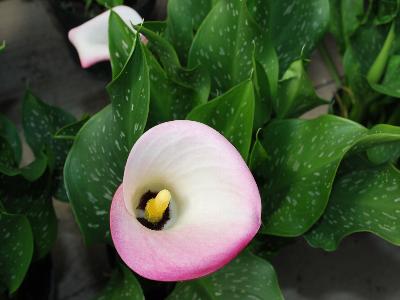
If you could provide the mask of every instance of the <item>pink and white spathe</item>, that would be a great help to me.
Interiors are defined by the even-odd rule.
[[[76,49],[78,53],[82,67],[87,68],[96,63],[101,61],[105,61],[110,59],[108,44],[108,25],[110,10],[108,10],[81,25],[70,30],[68,34],[69,39]],[[126,24],[130,27],[141,23],[144,21],[137,12],[130,7],[121,5],[113,8],[112,10],[117,13]]]
[[[194,279],[214,272],[229,262],[248,244],[258,231],[261,223],[261,201],[257,186],[251,173],[239,153],[220,133],[201,123],[190,121],[171,121],[154,127],[142,135],[133,147],[126,163],[123,182],[114,195],[110,215],[111,235],[117,251],[124,262],[133,270],[142,276],[150,279],[162,281],[177,281]],[[166,190],[171,195],[167,211],[169,217],[159,221],[157,230],[153,230],[141,224],[152,224],[145,219],[147,214],[146,198],[154,197],[158,192],[157,198]],[[149,190],[153,195],[149,196]]]

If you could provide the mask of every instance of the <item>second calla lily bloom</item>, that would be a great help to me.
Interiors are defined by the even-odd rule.
[[[258,188],[250,171],[236,149],[223,136],[213,129],[201,123],[190,121],[171,121],[154,127],[142,135],[133,147],[126,164],[123,182],[114,195],[110,215],[110,222],[112,238],[117,251],[124,262],[133,270],[142,276],[150,279],[162,281],[176,281],[194,279],[216,271],[235,257],[251,240],[258,231],[261,221],[261,203]]]

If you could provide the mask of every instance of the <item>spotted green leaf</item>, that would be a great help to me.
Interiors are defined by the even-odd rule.
[[[254,1],[253,9],[256,8],[258,12],[258,16],[257,21],[264,30],[270,30],[272,41],[279,58],[279,63],[281,74],[287,69],[293,61],[297,60],[301,57],[308,58],[311,54],[319,40],[321,39],[328,27],[330,13],[329,0],[316,0],[302,1],[292,0],[270,1]],[[261,10],[265,12],[265,15],[261,14]],[[252,6],[249,10],[252,11]]]
[[[366,151],[370,148],[380,145],[389,145],[394,142],[400,142],[400,135],[388,130],[377,130],[373,129],[369,130],[358,124],[348,120],[329,115],[312,120],[286,120],[274,122],[267,127],[262,142],[270,158],[264,173],[267,179],[266,185],[261,185],[263,204],[263,225],[262,232],[280,236],[297,236],[303,234],[320,218],[327,204],[338,167],[345,155]]]
[[[101,293],[102,294],[95,299],[97,300],[144,300],[144,296],[140,285],[134,274],[128,268],[124,266],[119,264],[117,269],[115,269],[109,281],[104,289]]]
[[[259,137],[261,130],[257,130],[256,138],[253,144],[249,157],[248,164],[251,170],[254,172],[268,159],[268,154],[264,147],[260,141]]]
[[[136,35],[132,31],[132,30],[121,18],[118,14],[111,10],[109,18],[108,34],[109,38],[109,50],[111,59],[110,59],[112,70],[112,74],[113,78],[117,77],[117,76],[122,70],[127,61],[132,50],[135,44],[135,39]]]
[[[168,39],[174,46],[179,56],[180,60],[184,65],[187,62],[188,54],[195,34],[199,28],[202,22],[213,6],[213,2],[217,2],[214,0],[190,0],[186,1],[174,0],[170,0],[168,3],[167,12],[168,16],[166,26],[166,35]]]
[[[50,250],[56,238],[57,230],[57,221],[52,203],[51,190],[51,178],[49,172],[46,172],[41,178],[33,182],[28,181],[21,176],[3,177],[0,183],[0,196],[7,212],[14,214],[20,214],[27,217],[31,226],[34,239],[34,257],[37,259],[44,257]]]
[[[66,197],[65,193],[60,193],[63,189],[63,177],[62,175],[64,163],[73,141],[65,140],[58,140],[54,138],[54,134],[60,129],[65,126],[76,121],[73,116],[59,108],[46,104],[34,95],[28,90],[25,95],[23,102],[22,123],[26,140],[37,158],[44,151],[48,157],[49,165],[53,173],[54,179],[52,185],[54,195],[66,201]]]
[[[85,115],[80,119],[73,123],[67,125],[58,130],[54,135],[55,140],[56,139],[68,139],[73,140],[80,129],[90,118],[90,116],[89,115]]]
[[[213,8],[207,16],[199,28],[195,36],[190,50],[188,63],[190,68],[198,65],[202,65],[206,67],[211,75],[211,92],[214,97],[225,92],[234,86],[249,78],[253,69],[253,56],[264,67],[272,90],[277,83],[278,70],[277,57],[273,47],[267,30],[260,27],[251,15],[247,6],[246,1],[236,0],[231,1],[225,0],[220,0]]]
[[[22,155],[22,148],[21,143],[18,132],[16,128],[12,122],[7,118],[1,114],[0,115],[0,136],[4,137],[12,148],[13,149],[15,164],[19,165]]]
[[[116,6],[121,5],[125,2],[122,0],[96,0],[97,3],[102,6],[106,8],[110,8]]]
[[[172,77],[178,77],[177,74],[182,68],[177,54],[173,46],[163,37],[158,33],[152,31],[145,27],[135,26],[135,29],[141,32],[148,40],[148,45],[149,50],[153,53],[159,58],[160,62],[168,75]]]
[[[10,145],[6,139],[0,136],[0,170],[1,178],[5,176],[16,176],[20,175],[29,181],[34,181],[40,178],[44,173],[47,167],[48,160],[46,156],[42,152],[38,154],[34,161],[27,165],[20,168],[14,160],[14,153],[13,149]]]
[[[199,84],[198,88],[185,85],[169,78],[168,76],[151,53],[147,51],[147,58],[150,74],[150,83],[151,87],[150,91],[151,95],[149,115],[149,120],[147,126],[151,127],[159,123],[177,119],[184,119],[189,112],[196,106],[207,102],[209,91],[209,80],[208,76],[197,76]]]
[[[236,148],[241,154],[246,161],[250,147],[252,134],[254,113],[254,95],[253,86],[251,81],[244,81],[244,82],[236,86],[224,94],[204,104],[197,107],[187,115],[187,119],[201,122],[210,126],[217,130],[227,138]]]
[[[336,249],[343,238],[353,233],[357,232],[366,231],[371,232],[396,245],[400,245],[400,199],[399,195],[400,187],[400,172],[392,165],[373,166],[366,164],[362,168],[351,170],[346,174],[342,176],[335,182],[326,211],[319,222],[307,233],[306,238],[310,245],[314,247],[318,247],[328,251],[332,251]]]
[[[87,243],[102,242],[109,236],[109,207],[114,193],[122,181],[123,171],[127,157],[132,146],[144,130],[147,118],[149,105],[149,73],[143,49],[137,38],[135,47],[131,52],[130,56],[124,68],[107,88],[111,98],[111,103],[87,121],[76,136],[64,168],[64,176],[67,193],[80,228]]]
[[[390,57],[388,63],[386,71],[383,79],[381,83],[370,83],[371,86],[376,92],[390,96],[400,98],[400,55],[395,55]]]
[[[369,85],[379,83],[385,69],[389,56],[389,51],[393,42],[393,27],[389,24],[376,26],[369,22],[359,27],[352,36],[343,58],[343,64],[345,73],[346,81],[355,96],[360,103],[364,103],[370,100],[374,97],[374,93]]]
[[[319,105],[326,104],[328,103],[317,96],[313,87],[313,85],[304,68],[302,60],[298,60],[292,63],[281,79],[278,86],[278,94],[276,98],[273,98],[273,104],[275,112],[278,118],[282,118],[297,117],[311,109]]]
[[[398,0],[387,0],[385,1],[379,1],[377,4],[378,8],[377,9],[377,14],[374,23],[378,25],[385,24],[393,21],[397,16],[399,12],[400,8],[400,1]]]
[[[254,255],[247,251],[245,251],[222,269],[208,276],[196,280],[179,283],[167,300],[180,299],[184,300],[189,299],[221,299],[225,300],[236,299],[256,299],[275,300],[284,299],[279,288],[275,272],[273,268],[269,262]]]
[[[357,30],[357,28],[361,25],[364,12],[364,0],[330,0],[330,16],[329,31],[333,34],[341,49],[343,53],[349,43],[350,36]]]
[[[383,125],[378,125],[372,128],[373,131],[379,133],[383,133],[387,136],[391,134],[393,135],[393,141],[386,143],[383,145],[379,145],[371,147],[367,150],[367,156],[370,162],[377,164],[381,164],[389,162],[395,162],[399,158],[400,154],[400,143],[397,139],[397,137],[400,133],[400,127],[382,124]]]
[[[2,286],[8,289],[9,293],[12,293],[16,291],[22,282],[26,274],[32,258],[33,250],[33,239],[31,227],[28,220],[25,216],[16,214],[10,214],[5,212],[0,203],[0,273],[0,287]]]

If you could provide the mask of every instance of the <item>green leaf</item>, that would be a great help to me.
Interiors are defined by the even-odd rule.
[[[381,83],[370,83],[371,87],[377,92],[383,94],[393,97],[400,98],[400,55],[395,55],[390,57],[388,63],[386,71],[383,79]]]
[[[328,26],[330,14],[329,0],[311,0],[307,1],[287,0],[279,1],[254,1],[259,9],[266,9],[267,18],[258,20],[264,30],[270,30],[271,38],[279,58],[279,63],[281,72],[285,71],[293,61],[297,60],[301,57],[308,58],[311,54],[319,40],[322,38]]]
[[[190,50],[189,57],[189,67],[193,67],[199,65],[205,66],[211,75],[211,94],[215,96],[225,92],[234,86],[249,78],[253,69],[253,56],[263,66],[270,82],[270,87],[272,91],[278,75],[277,62],[277,57],[273,47],[267,30],[263,30],[255,21],[251,15],[245,1],[237,0],[229,1],[225,0],[221,0],[214,7],[202,23],[197,32]]]
[[[396,16],[398,15],[400,7],[400,1],[398,0],[386,0],[384,1],[380,1],[377,3],[378,7],[377,11],[378,9],[377,15],[374,21],[375,24],[379,25],[388,23],[393,21]]]
[[[145,127],[148,113],[149,101],[149,75],[145,56],[141,45],[137,38],[135,49],[131,52],[129,59],[124,68],[116,79],[109,85],[108,90],[113,103],[96,114],[83,126],[75,138],[74,143],[68,156],[64,170],[65,186],[77,221],[87,243],[102,242],[109,236],[109,208],[114,193],[122,181],[123,171],[128,154],[135,141],[139,138]]]
[[[187,119],[201,122],[210,126],[217,130],[227,138],[236,148],[246,161],[250,147],[252,134],[254,113],[254,95],[253,86],[251,81],[244,81],[244,82],[236,86],[229,91],[205,104],[198,106],[188,114]]]
[[[279,83],[278,90],[278,94],[276,98],[273,98],[273,102],[274,109],[278,118],[282,118],[297,117],[311,109],[324,104],[328,103],[317,96],[313,87],[313,84],[309,78],[304,68],[302,60],[297,60],[291,64],[288,70],[284,74]]]
[[[377,83],[381,78],[386,67],[388,61],[391,48],[396,36],[395,33],[395,25],[393,22],[390,27],[389,31],[382,47],[379,53],[375,59],[367,74],[367,80],[372,84]]]
[[[213,0],[191,0],[187,1],[173,0],[168,1],[167,14],[168,16],[166,26],[166,36],[175,48],[179,56],[180,60],[184,65],[187,62],[189,50],[191,46],[194,36],[203,21],[213,6]]]
[[[21,143],[18,132],[16,128],[12,122],[7,118],[1,114],[0,115],[0,136],[4,137],[8,142],[12,148],[14,153],[15,161],[16,164],[19,165],[22,155],[22,148]]]
[[[268,79],[267,75],[264,68],[262,66],[254,57],[253,60],[253,65],[254,69],[252,79],[254,88],[255,98],[255,106],[254,125],[254,129],[262,128],[267,122],[270,118],[272,113],[272,100],[275,96],[276,98],[277,79],[278,78],[274,79],[276,84],[272,83],[275,87],[274,86],[275,91],[271,90],[272,86]],[[276,69],[276,73],[278,73],[278,69]]]
[[[389,135],[393,135],[393,142],[388,142],[382,145],[371,147],[367,150],[367,156],[370,161],[375,164],[381,164],[389,162],[395,162],[399,158],[400,154],[400,142],[396,141],[398,136],[400,135],[400,127],[396,126],[387,125],[381,124],[383,125],[376,125],[370,130],[377,133],[384,133],[387,140]]]
[[[400,141],[400,134],[394,134],[390,131],[377,130],[371,129],[370,131],[358,124],[347,120],[329,115],[312,120],[288,120],[272,122],[265,130],[265,135],[262,143],[270,157],[267,167],[264,172],[268,182],[261,187],[263,202],[263,225],[262,232],[280,236],[298,236],[307,231],[321,216],[328,202],[333,182],[340,163],[344,156],[365,151],[372,147]]]
[[[170,79],[151,53],[147,51],[147,60],[149,65],[151,85],[151,95],[149,115],[149,119],[147,127],[151,127],[159,123],[177,119],[184,119],[189,112],[196,106],[207,102],[209,91],[209,79],[208,74],[201,74],[201,70],[198,71],[197,80],[195,79],[197,87],[190,87],[179,82]]]
[[[59,198],[66,200],[66,194],[61,192],[64,189],[63,184],[63,166],[68,153],[72,145],[72,141],[55,139],[54,134],[63,127],[76,121],[73,116],[59,108],[46,104],[36,97],[28,90],[25,95],[23,102],[23,106],[22,121],[26,140],[38,159],[44,151],[48,157],[49,166],[52,172],[54,179],[52,183],[53,194]]]
[[[125,2],[122,0],[96,0],[97,3],[102,6],[108,9],[115,6],[121,5]]]
[[[114,271],[106,287],[96,299],[99,300],[144,300],[144,296],[140,285],[138,281],[132,272],[126,267],[118,263],[118,268],[114,270]]]
[[[33,254],[33,239],[31,227],[28,220],[25,216],[16,214],[7,214],[1,207],[1,202],[0,204],[0,226],[1,230],[0,241],[0,285],[4,286],[8,289],[10,294],[16,291],[21,284],[28,270]]]
[[[170,300],[177,299],[183,300],[190,299],[251,299],[259,299],[272,300],[284,299],[279,288],[275,272],[270,263],[252,254],[248,251],[245,251],[222,269],[208,276],[195,280],[178,283],[171,295],[166,299]]]
[[[13,151],[12,147],[4,137],[0,136],[0,173],[9,176],[14,176],[21,175],[29,181],[34,181],[41,177],[44,173],[47,167],[47,157],[43,153],[39,153],[35,160],[29,164],[23,167],[19,168],[14,160],[14,156],[15,152]]]
[[[161,35],[165,32],[167,24],[166,21],[146,21],[142,23],[142,27]]]
[[[249,159],[249,163],[248,164],[252,172],[257,172],[256,171],[264,162],[268,160],[268,154],[264,147],[260,141],[259,136],[261,129],[257,131],[256,138],[250,153]]]
[[[15,157],[14,152],[10,144],[4,137],[0,136],[0,173],[7,174],[18,167],[15,161]]]
[[[30,223],[34,237],[35,251],[35,259],[43,258],[49,252],[56,238],[57,232],[57,220],[52,203],[51,190],[51,183],[49,174],[47,171],[40,179],[33,182],[27,180],[20,176],[6,177],[2,176],[0,183],[0,196],[3,201],[4,206],[7,212],[14,214],[20,214],[26,216]]]
[[[364,168],[353,170],[338,179],[335,183],[326,212],[318,223],[311,230],[305,237],[311,246],[322,248],[328,251],[332,251],[336,249],[343,238],[353,233],[357,232],[366,231],[371,232],[396,245],[400,245],[400,230],[399,226],[400,214],[400,199],[399,195],[400,185],[400,172],[393,165],[373,166],[369,166],[365,164]]]
[[[109,43],[110,60],[112,69],[112,77],[116,78],[123,68],[124,67],[135,44],[135,40],[136,36],[133,32],[131,28],[120,18],[118,14],[111,10],[109,18],[109,25],[108,29]]]
[[[5,41],[1,41],[3,42],[0,44],[0,54],[5,48],[5,44],[6,46]]]
[[[179,73],[182,69],[180,62],[175,50],[171,44],[164,38],[159,34],[150,30],[145,27],[135,26],[135,29],[141,32],[148,40],[148,47],[153,54],[157,56],[164,68],[166,72],[170,77],[177,78],[180,76],[176,73]]]
[[[56,139],[66,139],[73,140],[83,125],[90,119],[90,115],[84,115],[81,119],[73,123],[67,125],[58,130],[54,135],[55,140]]]
[[[343,53],[349,43],[350,37],[357,29],[361,24],[362,20],[362,16],[364,13],[364,0],[330,0],[330,16],[329,31],[333,34],[341,49]]]
[[[358,100],[360,105],[370,100],[373,94],[367,79],[367,74],[370,78],[369,81],[371,84],[377,82],[380,78],[387,62],[387,50],[385,45],[385,41],[388,40],[387,46],[391,40],[392,40],[390,32],[391,28],[390,24],[386,25],[376,26],[369,22],[359,27],[359,28],[353,35],[350,40],[350,43],[343,57],[343,64],[347,83]]]

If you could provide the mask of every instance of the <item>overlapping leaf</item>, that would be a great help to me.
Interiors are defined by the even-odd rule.
[[[22,155],[22,148],[20,139],[16,128],[12,122],[7,118],[4,116],[0,114],[0,136],[2,136],[9,144],[12,147],[14,155],[14,160],[17,166],[20,163]]]
[[[311,230],[306,236],[307,241],[313,246],[322,248],[328,251],[332,251],[336,249],[343,238],[355,232],[367,231],[375,234],[396,245],[400,245],[400,172],[392,165],[373,166],[367,162],[363,162],[361,167],[353,169],[354,161],[350,165],[353,170],[348,170],[348,173],[342,176],[335,182],[326,211],[319,222]]]
[[[253,127],[254,109],[254,95],[252,81],[245,81],[224,94],[216,98],[205,104],[199,106],[188,114],[187,119],[201,122],[210,126],[217,130],[227,138],[236,148],[241,154],[246,161],[249,152],[251,141]]]
[[[262,142],[270,157],[269,163],[265,171],[267,181],[266,185],[262,187],[264,204],[263,217],[264,226],[262,232],[282,236],[297,236],[303,234],[317,221],[324,211],[327,204],[338,167],[344,156],[359,152],[364,152],[370,148],[399,141],[400,135],[383,128],[377,130],[371,129],[370,131],[358,124],[347,120],[332,116],[323,116],[313,120],[287,120],[274,122],[266,128],[264,138]]]
[[[0,273],[0,287],[5,287],[11,293],[15,292],[23,281],[31,261],[33,253],[33,239],[31,227],[27,218],[24,216],[16,214],[7,214],[0,203]]]
[[[60,140],[54,139],[54,135],[58,130],[67,125],[76,121],[73,116],[57,107],[51,106],[43,102],[36,97],[29,91],[27,91],[24,98],[23,107],[23,123],[24,131],[27,142],[37,158],[41,156],[44,151],[48,157],[48,163],[54,175],[52,186],[53,193],[59,200],[67,201],[63,181],[63,166],[72,142],[68,140]]]
[[[142,290],[138,281],[133,273],[126,267],[122,265],[118,265],[118,269],[115,269],[109,281],[99,297],[95,298],[98,300],[144,300],[144,296]]]
[[[23,215],[27,217],[31,226],[34,239],[35,259],[44,257],[50,250],[56,238],[57,230],[57,220],[52,203],[51,190],[51,178],[49,172],[45,172],[39,179],[32,182],[25,179],[21,176],[3,177],[0,183],[0,196],[3,200],[4,207],[8,213]]]
[[[265,1],[249,0],[248,6],[250,11],[263,31],[270,31],[272,42],[279,58],[279,66],[281,74],[286,71],[290,64],[301,57],[308,58],[318,42],[322,37],[327,29],[329,21],[330,8],[328,0],[321,0],[299,1],[292,0],[270,1]]]
[[[203,299],[245,299],[250,296],[255,299],[276,300],[283,298],[278,285],[275,272],[273,268],[267,261],[255,256],[247,251],[245,251],[222,269],[208,276],[196,280],[178,283],[175,289],[167,299]]]
[[[279,83],[277,97],[273,99],[272,104],[273,102],[274,109],[278,118],[298,117],[309,110],[319,105],[327,104],[327,102],[318,97],[315,92],[313,85],[304,68],[302,60],[297,60],[291,64],[288,70],[284,74]]]
[[[112,103],[91,118],[81,129],[75,138],[73,146],[68,156],[64,170],[65,181],[69,198],[77,220],[87,243],[101,242],[109,236],[108,214],[111,200],[116,189],[122,181],[122,176],[125,163],[131,147],[144,130],[147,118],[149,103],[149,75],[145,55],[138,38],[135,45],[130,54],[129,58],[124,67],[108,88]]]
[[[184,1],[176,0],[168,1],[168,9],[167,11],[168,15],[166,27],[166,35],[168,39],[174,46],[177,51],[181,61],[184,65],[187,61],[188,55],[194,36],[205,17],[206,17],[213,6],[215,0],[190,0]]]
[[[243,81],[249,78],[253,67],[253,55],[264,68],[272,91],[276,85],[278,74],[277,57],[266,29],[261,28],[250,14],[246,1],[237,0],[231,1],[221,0],[212,9],[199,28],[193,41],[189,55],[189,67],[194,67],[200,65],[204,65],[208,70],[211,75],[211,93],[215,96],[223,93]]]
[[[400,98],[400,55],[395,55],[390,57],[388,63],[386,71],[383,79],[381,83],[371,83],[371,86],[376,92],[390,96]]]

